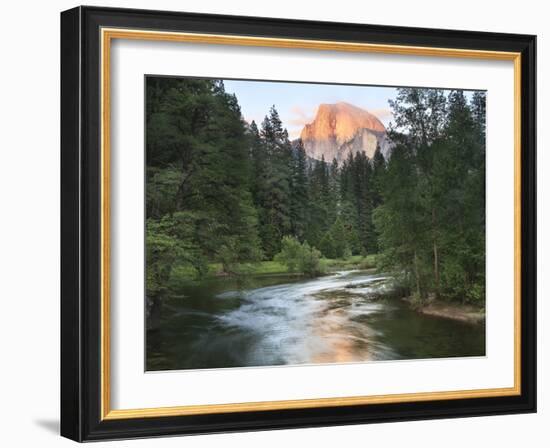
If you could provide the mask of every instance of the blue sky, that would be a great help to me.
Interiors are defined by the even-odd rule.
[[[227,91],[236,94],[244,118],[248,121],[256,120],[258,127],[271,106],[275,105],[283,123],[292,139],[298,137],[304,125],[313,121],[318,105],[324,103],[335,103],[344,101],[367,110],[376,115],[386,127],[391,120],[391,111],[388,104],[388,99],[395,99],[396,89],[388,87],[356,86],[277,82],[223,80]]]

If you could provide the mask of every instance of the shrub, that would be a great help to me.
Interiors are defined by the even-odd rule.
[[[296,238],[289,236],[284,236],[281,242],[281,250],[275,257],[275,261],[285,264],[290,272],[298,272],[305,275],[314,276],[320,274],[322,271],[320,264],[321,254],[315,247],[310,246],[307,242],[301,244]]]

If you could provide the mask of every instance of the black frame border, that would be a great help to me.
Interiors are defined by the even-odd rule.
[[[82,6],[61,13],[61,435],[77,441],[151,437],[157,436],[326,426],[349,424],[536,412],[536,36],[526,35],[292,20]],[[521,395],[496,397],[331,407],[112,420],[101,420],[101,318],[101,192],[100,109],[101,99],[100,68],[100,27],[242,35],[248,36],[357,42],[397,45],[516,52],[521,54]]]

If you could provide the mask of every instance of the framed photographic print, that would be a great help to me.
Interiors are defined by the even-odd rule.
[[[61,13],[62,328],[61,435],[79,441],[531,412],[536,412],[536,355],[535,36],[88,7],[80,7]]]

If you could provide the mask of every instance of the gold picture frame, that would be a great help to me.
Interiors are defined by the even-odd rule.
[[[102,255],[103,259],[102,286],[102,419],[142,418],[219,413],[308,408],[420,401],[507,396],[519,395],[521,391],[520,374],[520,297],[521,281],[519,260],[521,256],[520,236],[521,232],[521,207],[520,194],[521,180],[520,159],[521,137],[521,70],[521,53],[405,46],[305,40],[264,38],[241,36],[166,32],[125,29],[101,28],[102,78],[102,178]],[[230,45],[354,52],[363,52],[405,55],[484,59],[514,61],[514,130],[515,178],[514,207],[515,211],[514,234],[515,265],[514,368],[514,387],[505,388],[367,396],[222,404],[115,410],[110,408],[110,303],[110,101],[110,47],[113,39],[127,39],[149,41],[178,42],[218,45]]]

